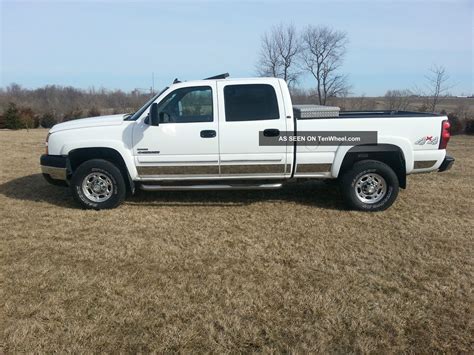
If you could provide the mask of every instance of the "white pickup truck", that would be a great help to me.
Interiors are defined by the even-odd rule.
[[[49,132],[46,142],[46,154],[42,155],[40,161],[43,174],[48,182],[58,185],[69,185],[75,200],[85,208],[100,209],[116,207],[137,188],[149,191],[173,190],[270,189],[279,188],[287,183],[311,179],[338,179],[346,202],[350,208],[367,211],[377,211],[387,209],[396,199],[400,187],[406,188],[406,174],[449,170],[455,159],[446,155],[446,147],[450,136],[448,118],[434,114],[395,111],[339,112],[338,108],[311,106],[293,106],[287,85],[283,80],[274,78],[229,79],[227,74],[202,80],[174,83],[155,96],[134,114],[106,116],[74,120],[55,125]]]

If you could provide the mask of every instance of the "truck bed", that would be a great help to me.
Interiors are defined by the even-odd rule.
[[[340,111],[340,108],[336,106],[310,105],[293,105],[294,117],[298,120],[330,119],[341,118],[371,118],[394,117],[427,117],[440,116],[433,113],[409,111],[389,110],[363,111]]]

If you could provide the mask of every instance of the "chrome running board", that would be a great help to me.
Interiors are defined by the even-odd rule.
[[[182,186],[160,185],[153,185],[141,184],[140,187],[141,190],[150,191],[181,191],[204,190],[254,190],[275,189],[279,189],[284,185],[280,183],[276,183],[274,184],[246,185],[242,184],[238,185],[217,185],[219,184],[211,185],[192,185]]]

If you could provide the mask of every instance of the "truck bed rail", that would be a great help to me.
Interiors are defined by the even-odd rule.
[[[378,111],[340,111],[339,118],[359,118],[382,117],[428,117],[439,116],[439,114],[426,112],[407,111],[387,110],[380,110]]]

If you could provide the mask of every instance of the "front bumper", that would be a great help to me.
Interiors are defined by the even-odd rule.
[[[41,169],[43,174],[49,175],[49,177],[55,180],[67,180],[67,157],[51,155],[45,154],[41,156],[40,161]]]
[[[450,169],[454,163],[455,159],[453,157],[446,155],[443,161],[438,170],[440,172],[446,171]]]

